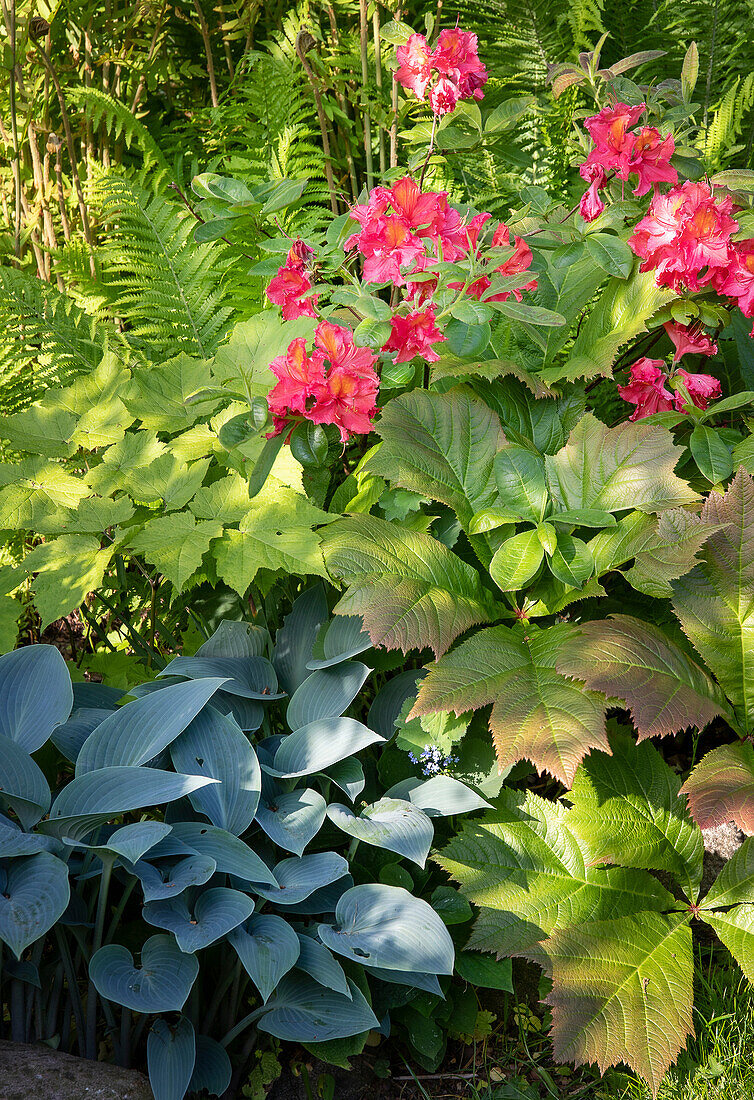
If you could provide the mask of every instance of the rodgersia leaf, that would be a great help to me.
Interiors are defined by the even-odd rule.
[[[705,543],[700,564],[684,578],[673,582],[673,605],[685,633],[713,671],[724,691],[735,707],[744,731],[754,729],[754,676],[751,671],[754,660],[754,479],[741,470],[723,497],[711,492],[702,511],[702,520],[720,527]]]
[[[651,513],[696,502],[698,496],[673,472],[683,450],[676,446],[669,430],[660,426],[628,421],[610,429],[588,412],[572,432],[568,442],[557,454],[545,458],[550,492],[557,506],[562,509],[596,508],[611,512],[631,509]]]
[[[555,932],[541,949],[526,953],[544,965],[553,979],[553,989],[547,999],[553,1014],[552,1034],[555,1058],[579,1064],[596,1061],[603,1072],[608,1066],[624,1061],[647,1081],[655,1097],[663,1076],[692,1033],[692,939],[688,913],[663,914],[648,912],[606,921],[592,921]]]
[[[448,505],[467,529],[472,515],[490,503],[496,495],[492,469],[496,451],[503,438],[498,418],[490,408],[469,391],[457,389],[445,394],[418,390],[399,396],[388,403],[376,429],[384,442],[369,461],[368,470],[399,486]]]
[[[754,835],[754,747],[747,741],[717,747],[706,754],[693,770],[682,789],[682,793],[687,795],[691,814],[703,829],[733,821],[745,834]]]
[[[557,659],[557,668],[563,674],[581,679],[590,689],[623,699],[631,712],[641,739],[666,735],[691,727],[702,729],[717,715],[727,713],[726,701],[712,678],[656,626],[625,615],[617,615],[606,619],[580,624],[563,646]]]
[[[574,626],[559,624],[547,629],[497,626],[478,632],[432,666],[422,684],[411,716],[453,710],[458,714],[493,702],[490,725],[501,770],[521,759],[530,759],[539,770],[546,770],[569,786],[580,761],[590,748],[609,749],[605,734],[605,698],[562,676],[554,666],[562,648],[574,634]]]
[[[754,904],[740,904],[726,911],[704,913],[703,918],[713,929],[738,962],[749,982],[754,982]]]
[[[345,580],[349,589],[335,609],[342,615],[361,615],[374,645],[391,649],[432,648],[436,655],[443,654],[457,636],[476,624],[489,621],[492,614],[491,598],[484,592],[477,572],[430,535],[407,529],[364,514],[357,519],[341,519],[327,528],[323,542],[326,563],[332,574]]]

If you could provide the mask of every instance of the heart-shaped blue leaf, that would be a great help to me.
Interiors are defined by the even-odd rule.
[[[171,1027],[164,1019],[158,1018],[153,1024],[149,1034],[147,1045],[147,1062],[150,1083],[155,1100],[183,1100],[192,1077],[196,1055],[196,1040],[193,1026],[187,1018],[182,1016],[175,1027]]]
[[[7,870],[0,869],[0,940],[6,943],[19,960],[24,950],[52,927],[66,909],[70,895],[67,865],[44,850],[28,857],[14,860],[7,865]]]
[[[232,657],[239,658],[263,656],[267,650],[270,639],[268,631],[264,628],[245,622],[223,619],[210,638],[202,644],[196,652],[197,657]]]
[[[115,830],[107,839],[95,844],[86,844],[63,838],[73,846],[104,853],[113,853],[131,863],[135,864],[148,852],[155,848],[171,831],[171,826],[163,822],[153,821],[144,821],[127,825]]]
[[[212,858],[215,862],[219,873],[228,874],[249,883],[261,883],[276,886],[277,882],[274,875],[260,857],[242,840],[225,830],[199,822],[174,822],[172,836],[200,855]]]
[[[329,613],[323,586],[318,582],[304,591],[295,601],[281,628],[277,633],[274,660],[274,665],[280,680],[281,687],[291,696],[308,675],[307,663],[312,656],[313,647],[322,623],[327,619]]]
[[[210,677],[221,677],[225,679],[223,689],[226,693],[261,701],[269,701],[282,698],[285,693],[279,693],[277,679],[273,665],[265,657],[186,657],[180,656],[173,659],[158,676],[178,675],[194,679]]]
[[[307,663],[307,669],[314,670],[327,668],[340,663],[372,647],[370,635],[364,630],[361,617],[336,615],[327,625],[322,627],[314,645],[312,657]]]
[[[422,669],[418,670],[408,669],[399,673],[388,681],[377,693],[368,713],[367,724],[388,740],[395,734],[395,724],[407,699],[415,697],[418,683],[427,672]]]
[[[142,859],[132,866],[133,873],[139,878],[143,888],[145,902],[160,901],[177,897],[191,886],[202,885],[210,879],[216,870],[215,860],[203,855],[191,855],[179,859],[175,862],[161,861],[156,865]]]
[[[363,1033],[379,1026],[379,1022],[358,987],[349,981],[350,998],[315,982],[300,972],[294,971],[282,979],[275,994],[266,1004],[266,1010],[257,1023],[258,1028],[282,1040],[307,1043],[321,1042]]]
[[[0,815],[0,859],[33,855],[41,851],[50,851],[59,846],[52,838],[25,832],[13,821]]]
[[[300,949],[298,936],[284,919],[273,914],[259,914],[252,917],[242,926],[235,928],[227,938],[236,951],[244,967],[262,996],[263,1001],[267,1001],[281,979],[296,964]]]
[[[365,785],[365,777],[362,764],[358,759],[351,757],[343,760],[329,767],[322,773],[340,788],[349,798],[352,802],[363,792]]]
[[[491,805],[466,784],[450,776],[444,775],[437,775],[425,781],[417,778],[409,778],[391,787],[387,793],[387,797],[407,800],[420,809],[429,817],[440,816],[449,816],[481,809],[492,809]]]
[[[73,706],[73,691],[69,672],[62,656],[55,647],[48,645],[30,645],[0,656],[0,733],[12,740],[29,753],[33,752],[45,743],[56,726],[67,720]]]
[[[75,763],[81,748],[90,735],[113,711],[108,708],[79,708],[74,710],[69,719],[54,729],[51,736],[51,740],[60,753],[70,762]]]
[[[258,824],[276,845],[301,857],[307,845],[319,831],[325,819],[326,803],[324,799],[317,791],[307,788],[274,795],[266,801],[262,801],[258,807],[256,817]]]
[[[274,866],[273,872],[279,885],[277,889],[270,887],[258,887],[257,892],[263,897],[280,905],[294,905],[306,899],[316,891],[336,881],[348,873],[348,862],[341,856],[332,852],[324,852],[285,859]]]
[[[328,948],[309,935],[299,932],[298,936],[300,948],[299,954],[296,964],[296,968],[304,971],[320,984],[342,994],[350,999],[351,994],[345,972]]]
[[[423,868],[434,837],[434,831],[431,820],[419,809],[410,802],[392,798],[382,798],[378,802],[366,807],[358,817],[345,805],[334,803],[327,807],[327,815],[336,826],[352,838],[405,856]]]
[[[154,1013],[178,1011],[183,1007],[199,971],[199,963],[196,956],[183,953],[171,935],[155,935],[147,940],[141,951],[141,967],[136,967],[131,953],[121,945],[111,944],[101,948],[92,956],[89,966],[90,977],[98,993],[107,1000],[141,1013]]]
[[[14,810],[25,828],[29,829],[39,821],[50,806],[51,796],[48,784],[42,771],[24,748],[4,735],[0,734],[0,806],[8,805]]]
[[[184,893],[183,897],[147,903],[143,909],[143,916],[148,923],[172,932],[181,950],[190,954],[203,949],[229,933],[253,913],[255,903],[245,893],[225,887],[216,887],[200,893],[191,911]]]
[[[201,1094],[204,1090],[213,1096],[221,1097],[230,1085],[232,1070],[230,1059],[224,1047],[217,1041],[207,1036],[199,1035],[196,1041],[196,1056],[193,1074],[189,1086],[189,1092]]]
[[[271,775],[283,778],[295,778],[320,772],[347,757],[351,757],[367,746],[384,740],[381,736],[354,719],[345,718],[319,720],[302,727],[283,738],[275,754],[272,765],[262,763],[262,767]]]
[[[298,688],[289,702],[286,714],[286,719],[290,728],[294,730],[318,720],[341,716],[361,689],[371,670],[361,662],[349,661],[334,667],[313,671]]]

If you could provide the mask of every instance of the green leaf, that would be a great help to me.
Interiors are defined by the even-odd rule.
[[[724,865],[720,873],[702,902],[701,906],[702,910],[727,907],[739,903],[750,903],[754,901],[754,839],[749,838],[742,845]]]
[[[376,429],[383,441],[368,463],[367,470],[401,487],[445,504],[454,510],[466,530],[473,514],[491,503],[496,495],[492,467],[496,451],[503,439],[498,419],[486,405],[468,391],[456,389],[444,395],[419,389],[397,397],[386,405]]]
[[[643,512],[656,512],[693,503],[699,498],[673,471],[683,452],[676,446],[669,430],[656,425],[628,421],[609,429],[591,413],[587,413],[572,432],[567,444],[557,454],[545,457],[550,492],[557,507],[564,509],[596,508],[610,512],[633,509]]]
[[[215,381],[221,384],[234,383],[236,388],[240,385],[251,398],[258,397],[266,398],[277,380],[268,367],[274,358],[285,353],[291,341],[298,337],[309,338],[313,332],[316,323],[313,318],[304,317],[284,322],[276,309],[265,309],[235,326],[228,341],[217,350],[212,366],[212,375]]]
[[[639,527],[630,545],[624,544],[622,553],[631,550],[622,560],[634,559],[634,565],[625,575],[630,584],[637,590],[654,597],[668,597],[673,595],[672,582],[692,569],[697,562],[699,551],[706,540],[718,528],[716,524],[705,521],[693,512],[686,509],[671,509],[651,518],[648,525]]]
[[[500,313],[512,320],[526,323],[530,325],[550,327],[562,327],[566,325],[566,320],[562,314],[539,306],[531,305],[527,303],[509,299],[505,301],[496,302],[495,307]]]
[[[327,815],[331,822],[348,835],[362,842],[397,853],[424,867],[434,835],[434,829],[428,816],[410,802],[397,798],[383,797],[378,801],[364,808],[358,817],[345,805],[334,803],[327,806]]]
[[[506,539],[494,554],[489,569],[491,578],[503,592],[518,591],[524,588],[537,572],[543,560],[544,552],[536,529],[528,529]]]
[[[490,112],[485,121],[485,133],[492,133],[503,132],[515,127],[519,120],[528,112],[535,102],[534,96],[530,95],[507,99],[502,102]]]
[[[282,569],[291,574],[327,576],[318,535],[308,527],[291,525],[287,516],[281,512],[281,506],[265,503],[254,508],[241,520],[240,531],[225,530],[223,537],[214,548],[218,575],[241,595],[245,594],[260,568],[275,570]]]
[[[49,458],[64,457],[69,456],[74,448],[71,442],[71,437],[78,420],[76,415],[66,410],[41,404],[35,404],[27,409],[4,418],[1,430],[3,439],[7,439],[14,449]]]
[[[219,538],[223,532],[223,524],[217,521],[198,521],[190,513],[183,511],[148,521],[142,529],[130,541],[130,549],[142,554],[147,562],[153,565],[171,582],[178,593],[182,591],[187,582],[200,566],[203,557],[213,539]]]
[[[496,989],[514,994],[512,978],[512,965],[510,959],[493,959],[486,956],[469,951],[463,951],[456,957],[456,973],[476,988]]]
[[[345,892],[338,901],[335,912],[336,926],[319,924],[318,934],[323,943],[333,951],[354,961],[389,970],[410,971],[435,974],[452,974],[454,958],[453,942],[443,922],[428,903],[400,888],[375,883],[353,887]]]
[[[729,449],[722,440],[716,430],[705,425],[699,423],[692,432],[689,441],[689,447],[701,473],[712,485],[717,484],[728,478],[733,471],[733,460]]]
[[[207,520],[218,520],[226,524],[239,522],[249,511],[248,483],[236,473],[231,474],[199,489],[189,504],[189,508],[197,518]]]
[[[456,637],[472,626],[489,620],[492,613],[490,597],[483,590],[478,573],[430,535],[398,526],[371,516],[364,515],[336,521],[326,529],[323,540],[325,558],[331,574],[346,581],[349,590],[336,607],[337,614],[361,615],[374,645],[407,650],[429,646],[438,655],[446,650]]]
[[[683,578],[672,582],[674,610],[687,636],[712,670],[725,693],[734,706],[742,728],[747,732],[754,728],[754,677],[751,672],[754,655],[754,479],[740,470],[725,495],[710,493],[702,511],[702,521],[720,526],[704,545],[700,564]]]
[[[90,490],[84,481],[65,472],[61,466],[40,457],[29,457],[18,464],[0,463],[0,482],[5,488],[0,489],[0,529],[36,530],[37,522],[60,507],[74,508],[82,498],[90,495]]]
[[[611,234],[598,232],[586,236],[586,248],[595,263],[610,276],[625,280],[630,276],[634,261],[634,256],[629,247],[618,237]]]
[[[480,820],[464,825],[440,854],[437,861],[461,886],[462,893],[481,910],[469,940],[469,948],[507,956],[526,950],[556,931],[591,920],[605,920],[631,913],[661,911],[675,903],[671,894],[651,875],[619,867],[594,867],[569,828],[566,807],[528,792],[502,791],[496,810]]]
[[[578,526],[584,526],[594,528],[615,527],[616,523],[615,517],[609,512],[600,509],[580,508],[581,509],[565,510],[552,513],[548,518],[549,523],[561,523]]]
[[[556,931],[541,949],[554,986],[547,999],[553,1014],[552,1035],[555,1059],[580,1064],[596,1061],[601,1070],[623,1061],[646,1080],[655,1097],[666,1071],[693,1032],[692,1015],[692,984],[693,968],[692,939],[687,913],[664,915],[650,911],[609,920],[591,920],[579,926]],[[539,960],[540,953],[528,953]]]
[[[564,367],[554,366],[543,371],[544,380],[554,383],[562,379],[573,380],[580,377],[589,378],[599,375],[610,376],[619,348],[646,330],[647,322],[658,309],[676,296],[670,289],[656,287],[654,272],[641,273],[637,271],[630,279],[611,279],[580,330]]]
[[[92,956],[89,965],[90,977],[98,993],[105,999],[140,1013],[150,1013],[178,1011],[182,1008],[199,973],[199,962],[195,955],[182,953],[172,936],[156,935],[147,940],[141,951],[141,969],[135,966],[130,952],[122,945],[110,944],[101,948]]]
[[[717,715],[727,713],[726,701],[717,685],[705,670],[694,661],[656,626],[625,615],[616,615],[607,619],[580,624],[562,648],[557,661],[557,669],[565,675],[579,678],[591,689],[624,700],[633,717],[640,739],[656,736],[665,736],[690,727],[702,729]]]
[[[67,865],[48,852],[42,851],[28,857],[15,859],[4,869],[0,869],[0,941],[6,943],[19,961],[24,950],[35,942],[59,920],[68,905],[70,894]]]
[[[127,497],[122,496],[114,500],[95,496],[84,497],[75,508],[70,510],[59,509],[37,524],[38,533],[47,535],[54,534],[93,534],[100,536],[105,529],[126,523],[134,514],[135,509]]]
[[[590,863],[611,863],[625,867],[648,868],[672,873],[681,883],[690,901],[695,901],[702,872],[703,842],[699,829],[689,816],[679,792],[680,781],[652,745],[635,743],[629,734],[611,736],[612,755],[600,751],[591,753],[585,760],[575,778],[571,794],[574,805],[569,826],[589,854]]]
[[[687,795],[691,814],[703,829],[733,821],[745,834],[754,835],[754,748],[748,741],[715,747],[707,753],[693,769],[681,792]]]
[[[754,982],[754,905],[743,904],[734,907],[726,912],[705,913],[703,918],[712,928],[737,961],[749,982]]]
[[[548,497],[543,457],[523,445],[511,444],[499,451],[494,462],[494,471],[500,500],[503,506],[516,514],[537,524],[541,522],[544,516]]]
[[[582,587],[584,583],[594,572],[594,563],[589,547],[581,540],[564,533],[559,533],[557,540],[557,545],[549,560],[549,567],[554,576],[565,584],[578,588]]]
[[[490,725],[501,770],[526,757],[540,770],[546,770],[569,786],[579,763],[589,748],[608,748],[605,732],[605,700],[555,671],[556,659],[576,630],[570,624],[558,624],[547,629],[497,626],[478,632],[432,665],[420,688],[412,716],[450,709],[458,713],[493,703]]]
[[[201,417],[205,420],[216,409],[220,395],[212,395],[200,401],[190,400],[196,393],[206,387],[208,379],[208,362],[183,354],[160,364],[150,363],[147,367],[134,370],[132,384],[125,397],[125,404],[146,430],[175,433],[191,426]]]
[[[684,57],[681,73],[682,97],[685,103],[690,103],[697,80],[699,69],[699,58],[698,49],[696,43],[692,41],[689,46]]]
[[[36,547],[24,558],[23,567],[30,573],[38,573],[33,582],[35,604],[39,612],[43,628],[82,604],[89,593],[101,586],[105,571],[112,556],[112,549],[100,549],[100,543],[96,538],[82,535],[65,535]]]
[[[477,355],[484,351],[490,342],[491,330],[489,323],[471,325],[459,320],[452,318],[445,327],[445,333],[447,344],[447,349],[453,354],[459,357],[468,357]]]

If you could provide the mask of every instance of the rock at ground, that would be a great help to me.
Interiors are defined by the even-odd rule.
[[[740,848],[745,838],[743,833],[731,822],[701,830],[704,843],[704,854],[702,886],[702,894],[706,893],[720,873],[727,862]]]
[[[146,1077],[139,1072],[104,1063],[86,1060],[55,1051],[43,1044],[19,1044],[0,1040],[0,1097],[4,1100],[153,1100],[153,1095]]]

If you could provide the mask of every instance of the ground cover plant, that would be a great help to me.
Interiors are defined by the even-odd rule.
[[[94,319],[94,359],[5,422],[0,521],[23,548],[2,568],[4,637],[14,644],[22,591],[41,631],[71,615],[90,630],[71,655],[105,681],[74,683],[52,648],[27,646],[4,656],[3,941],[11,951],[8,1024],[15,1037],[59,1038],[91,1057],[104,1037],[114,1058],[146,1062],[158,1100],[240,1086],[261,1031],[342,1064],[374,1034],[387,1035],[430,1072],[440,1066],[449,1034],[484,1037],[491,1025],[475,989],[510,989],[512,956],[540,964],[557,1060],[633,1068],[654,1095],[693,1032],[694,935],[704,925],[754,981],[753,522],[754,172],[719,168],[708,148],[695,44],[666,80],[644,79],[656,51],[605,61],[606,40],[548,73],[556,103],[570,95],[574,126],[563,153],[579,174],[572,194],[521,181],[503,221],[469,191],[461,202],[447,190],[457,155],[498,156],[533,106],[529,95],[488,101],[490,76],[476,36],[459,25],[413,27],[395,18],[379,26],[379,40],[395,45],[393,91],[407,163],[367,168],[366,187],[320,222],[308,218],[303,181],[254,182],[220,170],[196,174],[180,216],[117,175],[103,184],[112,223],[102,301],[125,322]],[[118,277],[118,257],[157,219],[164,251],[185,273],[165,281],[155,260],[133,264],[152,297]],[[703,830],[731,822],[746,838],[715,879],[703,878]],[[159,978],[145,1000],[132,950],[150,967],[162,952],[185,980],[163,997]],[[225,974],[208,1021],[201,1016],[203,974]],[[41,721],[28,694],[37,674],[54,680]],[[242,260],[260,292],[233,298]],[[47,914],[23,908],[45,881]],[[168,295],[168,322],[151,317]]]

